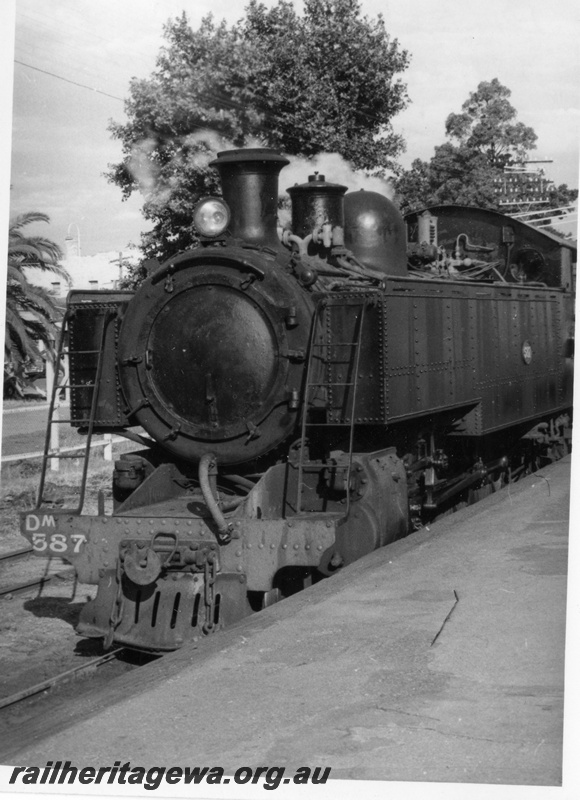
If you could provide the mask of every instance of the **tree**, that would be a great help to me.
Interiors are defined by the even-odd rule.
[[[247,76],[250,57],[241,40],[241,32],[236,29],[229,30],[223,22],[216,27],[210,17],[204,19],[198,32],[191,31],[185,14],[165,27],[166,46],[157,58],[157,69],[149,79],[133,79],[125,109],[130,122],[124,125],[111,123],[110,129],[114,137],[122,141],[124,159],[111,167],[108,180],[120,186],[126,198],[138,189],[144,196],[143,216],[153,223],[153,231],[143,236],[142,245],[146,256],[164,258],[189,246],[196,240],[192,224],[192,209],[199,196],[218,193],[217,175],[208,165],[216,149],[230,140],[239,147],[255,132],[254,114],[247,111],[247,99],[235,83]]]
[[[533,129],[516,120],[517,112],[509,102],[510,91],[495,78],[489,82],[482,82],[464,103],[460,114],[450,114],[446,121],[446,131],[449,141],[437,147],[430,161],[415,160],[410,169],[398,176],[395,186],[398,202],[403,213],[433,204],[455,203],[499,210],[499,191],[505,167],[518,165],[525,161],[530,150],[535,148],[537,137]],[[556,209],[573,201],[578,193],[563,185],[548,191],[548,202],[542,206],[542,213],[549,209]]]
[[[133,79],[126,104],[127,124],[110,123],[112,135],[123,143],[123,160],[110,167],[109,180],[121,187],[125,198],[138,189],[144,194],[144,216],[153,223],[153,230],[141,238],[145,256],[165,258],[196,243],[191,211],[201,195],[218,192],[217,177],[208,165],[218,149],[254,145],[271,146],[290,154],[311,156],[323,151],[339,153],[357,167],[381,174],[393,167],[405,143],[392,131],[391,120],[407,103],[406,87],[397,76],[408,66],[408,55],[387,33],[382,16],[373,21],[362,15],[358,0],[305,0],[303,17],[298,15],[290,1],[281,0],[271,8],[251,0],[241,21],[231,28],[206,16],[198,30],[192,30],[185,14],[165,26],[165,43],[150,79]]]
[[[402,173],[395,182],[398,203],[402,213],[429,205],[448,204],[458,204],[495,209],[499,209],[494,180],[502,172],[490,167],[486,157],[482,154],[475,152],[465,145],[457,147],[448,142],[435,148],[435,154],[429,162],[417,159],[411,164],[411,169]]]
[[[252,0],[247,9],[245,36],[260,57],[251,81],[256,107],[260,109],[268,143],[289,153],[311,156],[321,152],[337,152],[357,168],[382,174],[395,166],[395,159],[404,149],[403,138],[393,132],[390,120],[407,105],[406,86],[395,76],[408,67],[408,53],[399,50],[398,40],[391,41],[381,15],[374,21],[362,16],[360,3],[355,0],[305,0],[304,17],[298,17],[292,4],[283,1],[270,10]]]
[[[508,99],[512,92],[495,78],[490,82],[481,82],[476,89],[462,105],[462,113],[449,115],[445,124],[446,132],[449,138],[470,149],[484,155],[491,167],[502,169],[506,166],[525,159],[530,151],[536,147],[537,136],[533,129],[516,120],[517,112]]]
[[[27,212],[10,222],[9,230],[7,279],[5,350],[5,367],[19,375],[26,362],[40,359],[39,343],[43,344],[49,354],[53,354],[53,344],[58,334],[56,323],[62,313],[48,291],[31,283],[25,273],[29,267],[51,272],[70,283],[67,271],[58,263],[63,255],[59,246],[49,239],[41,236],[26,236],[22,229],[29,224],[40,222],[49,222],[49,216],[39,212]]]

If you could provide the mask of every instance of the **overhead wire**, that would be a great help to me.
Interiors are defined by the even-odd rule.
[[[274,112],[269,105],[268,99],[252,91],[254,108],[265,115],[261,123],[262,127],[269,131],[279,130],[284,131],[287,140],[299,143],[300,138],[291,134],[296,128],[296,121],[288,120],[284,114]],[[68,83],[111,98],[123,102],[127,100],[111,93],[71,79],[50,70],[35,66],[22,59],[14,59],[16,63]],[[69,38],[61,36],[59,31],[48,22],[49,18],[37,17],[22,12],[18,12],[20,16],[51,32],[55,38],[70,47],[86,55],[86,50],[72,43]],[[246,111],[246,107],[232,98],[228,98],[209,92],[205,96],[211,102],[215,102],[216,106],[232,110]],[[282,102],[278,99],[276,105],[279,110],[288,112],[288,116],[297,110],[292,105]],[[377,116],[358,109],[357,114],[376,124],[381,124]],[[67,27],[85,33],[87,29],[71,24],[67,19]],[[91,38],[107,42],[107,38],[91,32]],[[192,126],[192,131],[206,129],[208,125]],[[243,84],[239,83],[234,87],[240,89],[248,87]],[[138,56],[138,50],[133,53]]]
[[[94,92],[120,101],[125,102],[124,98],[119,97],[79,82],[72,80],[35,66],[26,63],[18,59],[14,59],[14,62],[31,69],[58,79],[68,83]]]
[[[86,50],[74,44],[70,37],[61,36],[59,31],[47,21],[52,21],[52,17],[35,16],[19,11],[18,15],[38,25],[51,32],[54,37],[59,40],[68,47],[72,47],[85,55]],[[253,96],[258,106],[261,106],[263,111],[270,111],[267,99],[253,91]],[[375,115],[361,110],[357,110],[357,114],[364,117],[375,124],[380,124],[379,118]],[[138,50],[129,48],[129,52],[132,52],[134,56],[141,60],[143,64],[150,68],[150,63],[144,59]],[[67,18],[67,27],[86,34],[86,28],[72,23]],[[89,39],[97,39],[103,42],[109,42],[108,38],[91,31]],[[288,111],[292,111],[294,106],[281,102],[278,97],[277,102],[277,106]],[[230,107],[235,107],[243,110],[243,106],[232,99],[229,103]],[[228,105],[228,99],[216,97],[216,99],[224,105]],[[239,89],[248,87],[240,83],[234,85]],[[35,49],[37,46],[37,42],[35,42]]]
[[[111,38],[97,33],[94,29],[88,29],[86,25],[82,26],[74,23],[67,16],[66,29],[61,25],[55,26],[53,16],[45,16],[41,14],[37,16],[30,15],[18,9],[16,15],[17,19],[22,17],[50,33],[51,38],[62,45],[77,51],[82,55],[86,55],[86,47],[97,46],[100,41],[106,45],[110,43]],[[145,68],[150,68],[150,59],[143,57],[142,51],[131,46],[130,40],[125,37],[123,41],[123,50],[125,54],[130,53],[132,61],[139,60]],[[22,34],[27,29],[21,28],[16,24],[16,43],[19,47],[22,43]],[[42,45],[42,38],[36,37],[33,45],[35,49]],[[77,32],[83,34],[86,44],[78,42]],[[118,63],[122,63],[117,59],[112,59]],[[107,63],[110,64],[110,58]]]
[[[127,99],[112,94],[80,82],[70,79],[58,74],[27,63],[19,59],[14,59],[15,63],[38,72],[65,82],[70,84],[119,101],[124,103]],[[283,122],[280,117],[276,123],[274,120],[263,119],[261,123],[261,127],[272,130],[275,126],[286,130],[288,140],[299,141],[298,137],[293,137],[290,132],[294,129],[292,125]],[[233,100],[229,101],[224,98],[218,98],[214,96],[201,94],[201,96],[211,101],[216,102],[226,107],[237,110],[244,110],[245,107]],[[201,131],[207,130],[211,123],[206,124],[190,126],[190,132]]]
[[[77,56],[76,52],[69,52],[68,48],[59,48],[59,52],[54,52],[55,48],[48,44],[34,45],[28,42],[19,42],[15,49],[14,58],[26,64],[50,71],[57,75],[70,78],[74,80],[80,80],[92,86],[96,86],[115,95],[125,90],[127,84],[119,85],[119,92],[113,89],[110,72],[108,78],[103,74],[103,70],[93,65],[93,59],[88,60],[86,51],[83,55],[83,59]]]
[[[103,46],[111,42],[110,38],[100,35],[93,30],[75,24],[67,17],[66,22],[56,25],[53,17],[44,16],[40,14],[33,15],[17,10],[16,19],[15,63],[22,65],[55,78],[117,100],[125,101],[118,93],[95,87],[94,83],[102,84],[110,81],[110,68],[117,66],[121,72],[126,71],[126,62],[107,53],[107,59],[92,56],[103,50]],[[125,57],[129,52],[132,67],[135,61],[140,61],[145,68],[151,68],[151,59],[143,57],[143,53],[129,45],[125,41],[122,46]],[[109,73],[105,78],[102,68],[102,63],[106,63]],[[75,72],[76,80],[65,76],[71,69]],[[48,66],[40,66],[38,61],[48,63]]]
[[[72,80],[49,70],[44,69],[15,58],[14,62],[20,65],[46,75],[70,84],[119,101],[125,103],[127,98],[120,97],[80,82]],[[235,101],[229,101],[224,98],[219,98],[214,96],[201,94],[201,96],[212,102],[237,110],[244,110],[243,106]],[[210,124],[204,124],[202,125],[190,125],[190,132],[207,130]],[[277,126],[289,132],[293,129],[291,125],[286,124],[279,118]],[[262,120],[262,127],[273,129],[274,125],[273,122],[266,120]],[[288,138],[299,142],[298,138],[290,135]]]

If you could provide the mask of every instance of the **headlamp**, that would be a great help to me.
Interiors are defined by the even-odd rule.
[[[216,237],[222,234],[228,227],[231,216],[229,208],[225,201],[220,198],[210,197],[206,197],[201,199],[194,209],[193,216],[193,220],[195,227],[200,234],[207,237]]]

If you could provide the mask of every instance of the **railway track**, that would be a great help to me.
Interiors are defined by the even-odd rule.
[[[59,620],[62,609],[55,613],[53,603],[59,601],[63,593],[58,587],[59,580],[73,578],[75,569],[58,558],[53,560],[51,573],[47,573],[47,563],[34,558],[32,547],[20,547],[0,554],[0,601],[6,601],[0,620],[0,628],[6,635],[0,655],[14,665],[5,676],[0,694],[0,736],[5,735],[20,713],[21,703],[28,709],[39,704],[40,714],[48,703],[59,702],[60,688],[66,684],[66,698],[73,697],[91,690],[92,686],[104,683],[148,660],[133,655],[124,648],[119,648],[103,653],[100,646],[76,650],[77,637],[52,624],[54,640],[35,624],[35,613],[22,612],[22,600],[31,600],[39,609],[38,603],[46,603],[46,608],[40,615]],[[41,590],[49,584],[57,584],[57,591],[44,595]],[[64,603],[71,603],[76,587],[72,594],[68,588],[64,593]],[[16,633],[22,627],[24,640],[30,643],[23,648]],[[52,665],[47,679],[45,667],[40,668],[43,663]],[[20,603],[8,602],[19,595],[23,596]],[[61,640],[61,648],[53,645]],[[37,650],[32,642],[39,644]],[[73,689],[67,685],[75,683]]]
[[[6,598],[28,593],[28,592],[43,588],[43,587],[56,579],[63,579],[74,574],[74,568],[66,566],[61,570],[52,574],[46,574],[46,568],[41,576],[8,583],[4,583],[4,575],[0,586],[0,598]],[[5,567],[9,567],[15,564],[29,559],[33,552],[32,547],[24,547],[18,549],[0,554],[0,568]]]
[[[45,680],[10,695],[4,698],[0,699],[0,710],[16,704],[30,697],[52,689],[56,686],[64,683],[82,674],[86,674],[94,671],[103,665],[118,657],[119,654],[124,651],[124,648],[118,648],[96,658],[67,670]]]
[[[24,547],[13,551],[9,551],[5,553],[0,553],[0,566],[11,563],[27,558],[33,551],[33,547]]]
[[[37,589],[41,589],[48,584],[56,579],[61,580],[74,575],[74,568],[70,568],[51,575],[44,576],[39,578],[11,584],[0,588],[0,598],[6,598],[28,593]]]

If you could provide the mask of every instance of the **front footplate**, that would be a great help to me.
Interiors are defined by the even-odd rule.
[[[334,545],[339,515],[310,515],[306,518],[264,520],[233,518],[232,540],[224,546],[218,543],[211,519],[198,517],[104,516],[93,517],[35,511],[22,514],[21,532],[32,544],[36,554],[41,556],[58,555],[74,565],[80,582],[98,585],[97,596],[82,609],[78,632],[88,637],[103,637],[107,646],[117,644],[152,651],[171,650],[196,637],[229,625],[250,613],[247,591],[266,592],[272,589],[276,572],[285,567],[317,567],[323,553]]]
[[[170,573],[145,586],[136,585],[120,570],[109,570],[101,578],[96,598],[83,607],[77,627],[78,634],[93,638],[103,638],[105,647],[116,645],[154,652],[175,650],[185,643],[202,635],[212,633],[242,618],[250,613],[243,576],[229,573],[216,574],[209,563],[207,570],[196,574]]]

